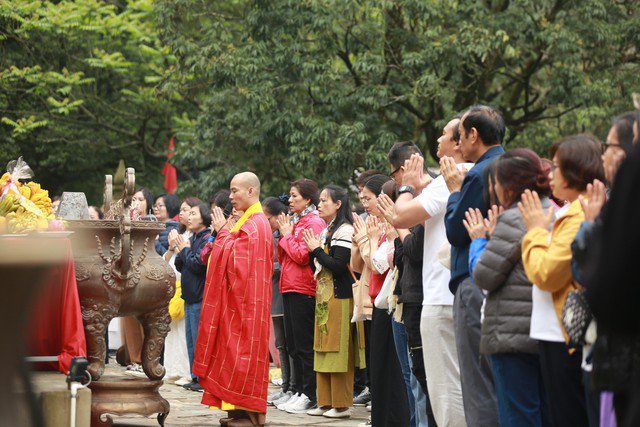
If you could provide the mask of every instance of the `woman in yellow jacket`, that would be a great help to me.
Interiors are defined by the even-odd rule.
[[[561,315],[568,293],[579,288],[572,275],[571,268],[571,244],[584,218],[579,198],[586,193],[586,186],[595,179],[603,180],[604,174],[601,157],[601,144],[591,136],[582,134],[569,137],[554,145],[551,185],[554,197],[570,202],[559,211],[550,233],[549,229],[554,217],[553,207],[543,212],[537,193],[526,190],[519,205],[527,231],[522,242],[522,256],[525,271],[530,281],[535,284],[532,295],[533,304],[530,336],[539,341],[540,360],[543,380],[554,426],[588,426],[585,392],[582,382],[582,349],[568,349],[568,335],[562,326]]]

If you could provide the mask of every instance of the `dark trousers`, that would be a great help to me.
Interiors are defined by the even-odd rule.
[[[390,427],[394,426],[405,427],[409,425],[410,416],[406,388],[395,348],[390,315],[384,310],[373,307],[370,342],[371,346],[369,375],[370,373],[372,401],[372,410],[371,415],[372,425],[376,427]]]
[[[305,394],[312,402],[316,402],[316,376],[314,370],[314,351],[315,297],[293,292],[283,293],[284,318],[285,334],[290,357],[292,358],[295,381],[295,387],[294,392]]]
[[[360,394],[366,387],[370,387],[370,383],[369,376],[368,372],[370,364],[370,340],[371,320],[364,320],[363,324],[365,339],[365,355],[366,367],[362,369],[358,368],[355,369],[354,382],[354,395],[356,396]]]
[[[480,289],[472,283],[469,277],[458,285],[454,300],[453,313],[456,346],[458,355],[463,403],[466,421],[469,427],[497,426],[499,422],[493,377],[488,357],[480,354],[481,322],[480,310],[485,297]]]
[[[420,384],[423,391],[427,399],[426,406],[429,426],[435,426],[436,424],[430,402],[427,386],[427,380],[425,370],[423,354],[423,345],[421,336],[420,327],[422,308],[422,304],[403,304],[403,320],[407,335],[409,349],[409,353],[412,363],[412,372]]]
[[[293,374],[292,363],[287,348],[284,321],[284,316],[274,316],[272,318],[274,330],[275,344],[279,354],[280,363],[282,380],[283,380],[282,387],[282,391],[285,392],[295,389],[295,379]]]
[[[202,302],[191,304],[185,302],[184,306],[185,316],[185,326],[187,347],[192,380],[196,382],[197,378],[192,369],[193,367],[194,355],[197,338]]]
[[[566,345],[562,342],[555,342],[539,341],[540,363],[545,389],[547,393],[551,417],[554,425],[559,427],[564,426],[580,427],[589,425],[587,415],[584,390],[582,382],[582,349],[577,349],[570,355]]]
[[[552,425],[548,406],[547,397],[542,378],[539,356],[534,354],[520,353],[498,353],[490,356],[493,372],[494,381],[498,403],[499,418],[501,427],[544,427]]]

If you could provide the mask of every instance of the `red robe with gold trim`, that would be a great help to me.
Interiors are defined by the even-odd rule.
[[[268,220],[261,211],[251,215],[236,233],[225,229],[221,230],[215,238],[205,284],[193,369],[205,391],[202,402],[207,405],[221,407],[221,401],[258,412],[266,412],[266,402],[268,385],[270,317],[273,265],[273,237]]]

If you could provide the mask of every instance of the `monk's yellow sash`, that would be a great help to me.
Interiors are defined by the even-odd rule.
[[[231,233],[238,231],[251,215],[258,212],[263,212],[260,202],[257,202],[250,207],[250,208],[246,210],[242,216],[230,230]]]

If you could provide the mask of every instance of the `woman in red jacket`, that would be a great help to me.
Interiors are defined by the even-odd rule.
[[[300,179],[291,184],[289,204],[292,217],[281,215],[278,220],[281,237],[278,243],[278,259],[281,265],[280,290],[283,296],[285,333],[289,354],[293,361],[293,368],[296,388],[291,398],[277,406],[280,409],[292,413],[305,413],[316,406],[316,385],[314,367],[314,351],[313,346],[314,332],[316,283],[309,262],[309,252],[304,240],[304,230],[310,229],[315,235],[319,235],[326,226],[325,221],[320,218],[316,208],[319,197],[319,189],[314,181],[307,179]]]

